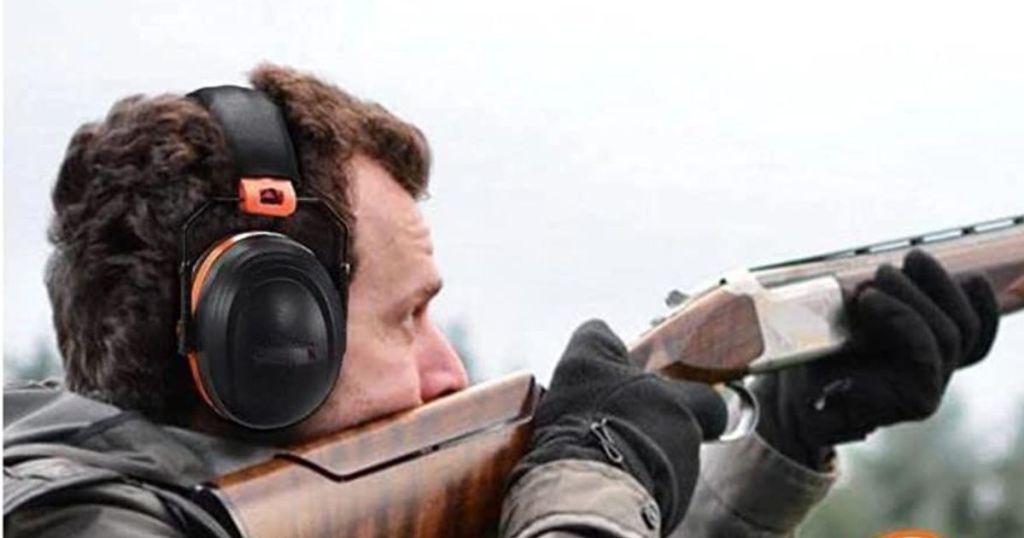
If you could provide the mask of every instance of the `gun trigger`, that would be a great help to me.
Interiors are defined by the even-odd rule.
[[[745,438],[754,432],[759,420],[760,411],[756,398],[750,390],[740,380],[725,383],[723,387],[732,391],[737,398],[738,408],[735,419],[730,419],[730,423],[735,424],[730,430],[724,433],[716,439],[708,441],[714,443],[728,443],[740,440]]]

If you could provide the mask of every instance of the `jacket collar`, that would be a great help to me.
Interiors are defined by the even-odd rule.
[[[122,410],[114,406],[73,393],[51,383],[37,384],[5,389],[4,398],[4,458],[6,463],[9,457],[56,456],[69,457],[87,464],[110,469],[144,480],[187,486],[209,481],[221,475],[271,458],[275,452],[273,448],[212,436],[201,432],[154,423],[140,413]]]

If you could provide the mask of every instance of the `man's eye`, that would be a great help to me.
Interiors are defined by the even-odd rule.
[[[403,325],[411,325],[415,320],[415,310],[410,310],[403,315],[402,320]]]
[[[421,318],[425,311],[425,307],[420,306],[408,311],[403,318],[403,324],[412,325]]]
[[[411,332],[415,330],[415,325],[426,315],[427,309],[427,304],[422,304],[413,308],[403,311],[400,315],[399,321],[403,329]]]

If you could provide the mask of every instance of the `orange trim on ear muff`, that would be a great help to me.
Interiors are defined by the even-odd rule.
[[[194,315],[198,306],[201,290],[214,264],[225,251],[243,238],[252,235],[247,233],[231,235],[210,248],[204,256],[193,277],[190,291],[191,297],[191,310]]]
[[[191,310],[194,315],[197,309],[202,288],[214,264],[225,251],[244,237],[252,234],[236,234],[225,239],[216,244],[204,255],[200,264],[196,270],[192,279],[190,292],[191,298]],[[197,351],[192,350],[187,353],[188,361],[194,384],[200,396],[210,408],[220,414],[217,407],[212,400],[206,390],[198,364],[199,359]]]
[[[286,179],[264,178],[242,178],[238,185],[240,208],[243,213],[279,217],[287,217],[295,212],[297,205],[297,197],[291,181]]]
[[[259,235],[277,235],[272,232],[258,231],[254,231],[236,234],[228,237],[217,243],[204,254],[199,265],[195,271],[191,283],[190,295],[191,303],[191,314],[195,314],[198,306],[202,288],[216,261],[231,247],[244,239]],[[191,350],[186,353],[194,382],[202,398],[211,408],[220,413],[205,389],[199,367],[199,357],[197,351]]]
[[[188,361],[194,384],[198,391],[200,396],[211,409],[217,410],[217,408],[209,396],[202,381],[202,377],[198,365],[198,355],[194,352],[188,352]]]

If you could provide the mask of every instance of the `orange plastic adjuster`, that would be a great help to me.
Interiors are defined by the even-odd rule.
[[[297,205],[296,193],[290,180],[273,178],[242,178],[239,182],[239,189],[240,208],[243,212],[251,214],[278,217],[287,217],[295,212]]]

